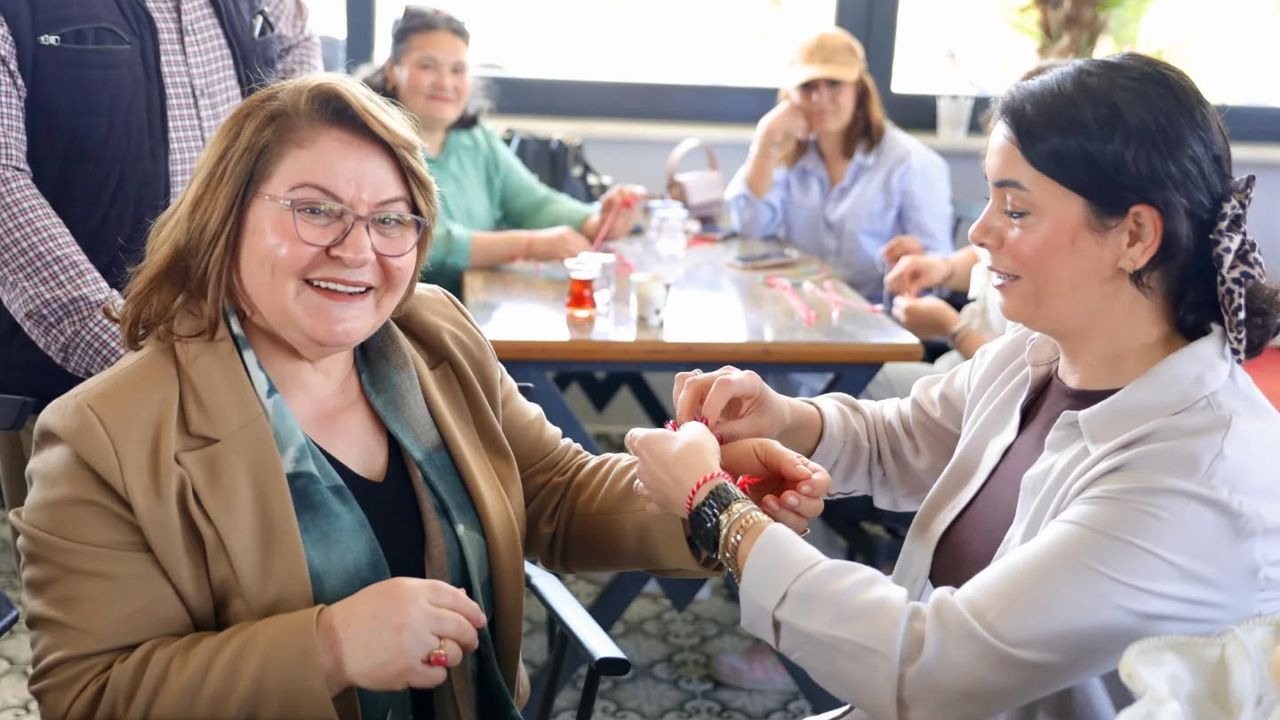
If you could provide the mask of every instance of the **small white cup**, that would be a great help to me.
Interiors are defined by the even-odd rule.
[[[631,288],[635,296],[635,302],[637,321],[650,326],[658,326],[662,324],[663,313],[668,293],[667,285],[661,276],[655,273],[641,272],[630,275]]]

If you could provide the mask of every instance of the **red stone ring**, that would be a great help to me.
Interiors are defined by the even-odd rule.
[[[430,651],[423,660],[424,663],[435,667],[445,667],[448,663],[448,653],[445,644],[444,638],[440,638],[438,647]]]

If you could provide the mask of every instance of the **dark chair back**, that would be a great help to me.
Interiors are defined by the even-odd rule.
[[[504,140],[516,156],[545,184],[583,202],[594,202],[608,189],[611,179],[598,173],[586,160],[582,143],[573,139],[554,137],[546,137],[508,129],[503,135]]]
[[[34,406],[34,399],[25,397],[8,395],[0,395],[0,432],[7,431],[17,431],[24,426]]]
[[[34,401],[30,398],[6,395],[0,395],[0,432],[15,432],[23,427],[26,423],[34,406]],[[7,633],[16,623],[19,618],[19,613],[15,605],[3,590],[0,590],[0,635]]]

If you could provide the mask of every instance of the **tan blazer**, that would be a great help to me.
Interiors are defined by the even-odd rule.
[[[153,342],[51,404],[37,422],[29,500],[13,516],[23,557],[24,594],[34,653],[30,688],[46,717],[160,717],[357,718],[352,690],[331,700],[322,675],[315,632],[317,612],[291,499],[269,425],[225,327],[213,341]],[[453,297],[435,287],[421,285],[407,311],[394,321],[409,346],[427,404],[476,505],[488,542],[495,600],[496,648],[504,677],[514,692],[523,673],[520,661],[524,556],[534,557],[556,570],[639,568],[666,574],[704,574],[689,551],[679,520],[646,512],[630,489],[634,461],[625,455],[592,456],[562,436],[537,406],[523,399],[469,315]]]

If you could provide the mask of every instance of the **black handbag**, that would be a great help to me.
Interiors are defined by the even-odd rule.
[[[593,202],[599,199],[611,184],[611,179],[598,173],[586,160],[581,141],[557,137],[544,137],[507,128],[501,137],[518,158],[545,184],[583,202]]]

